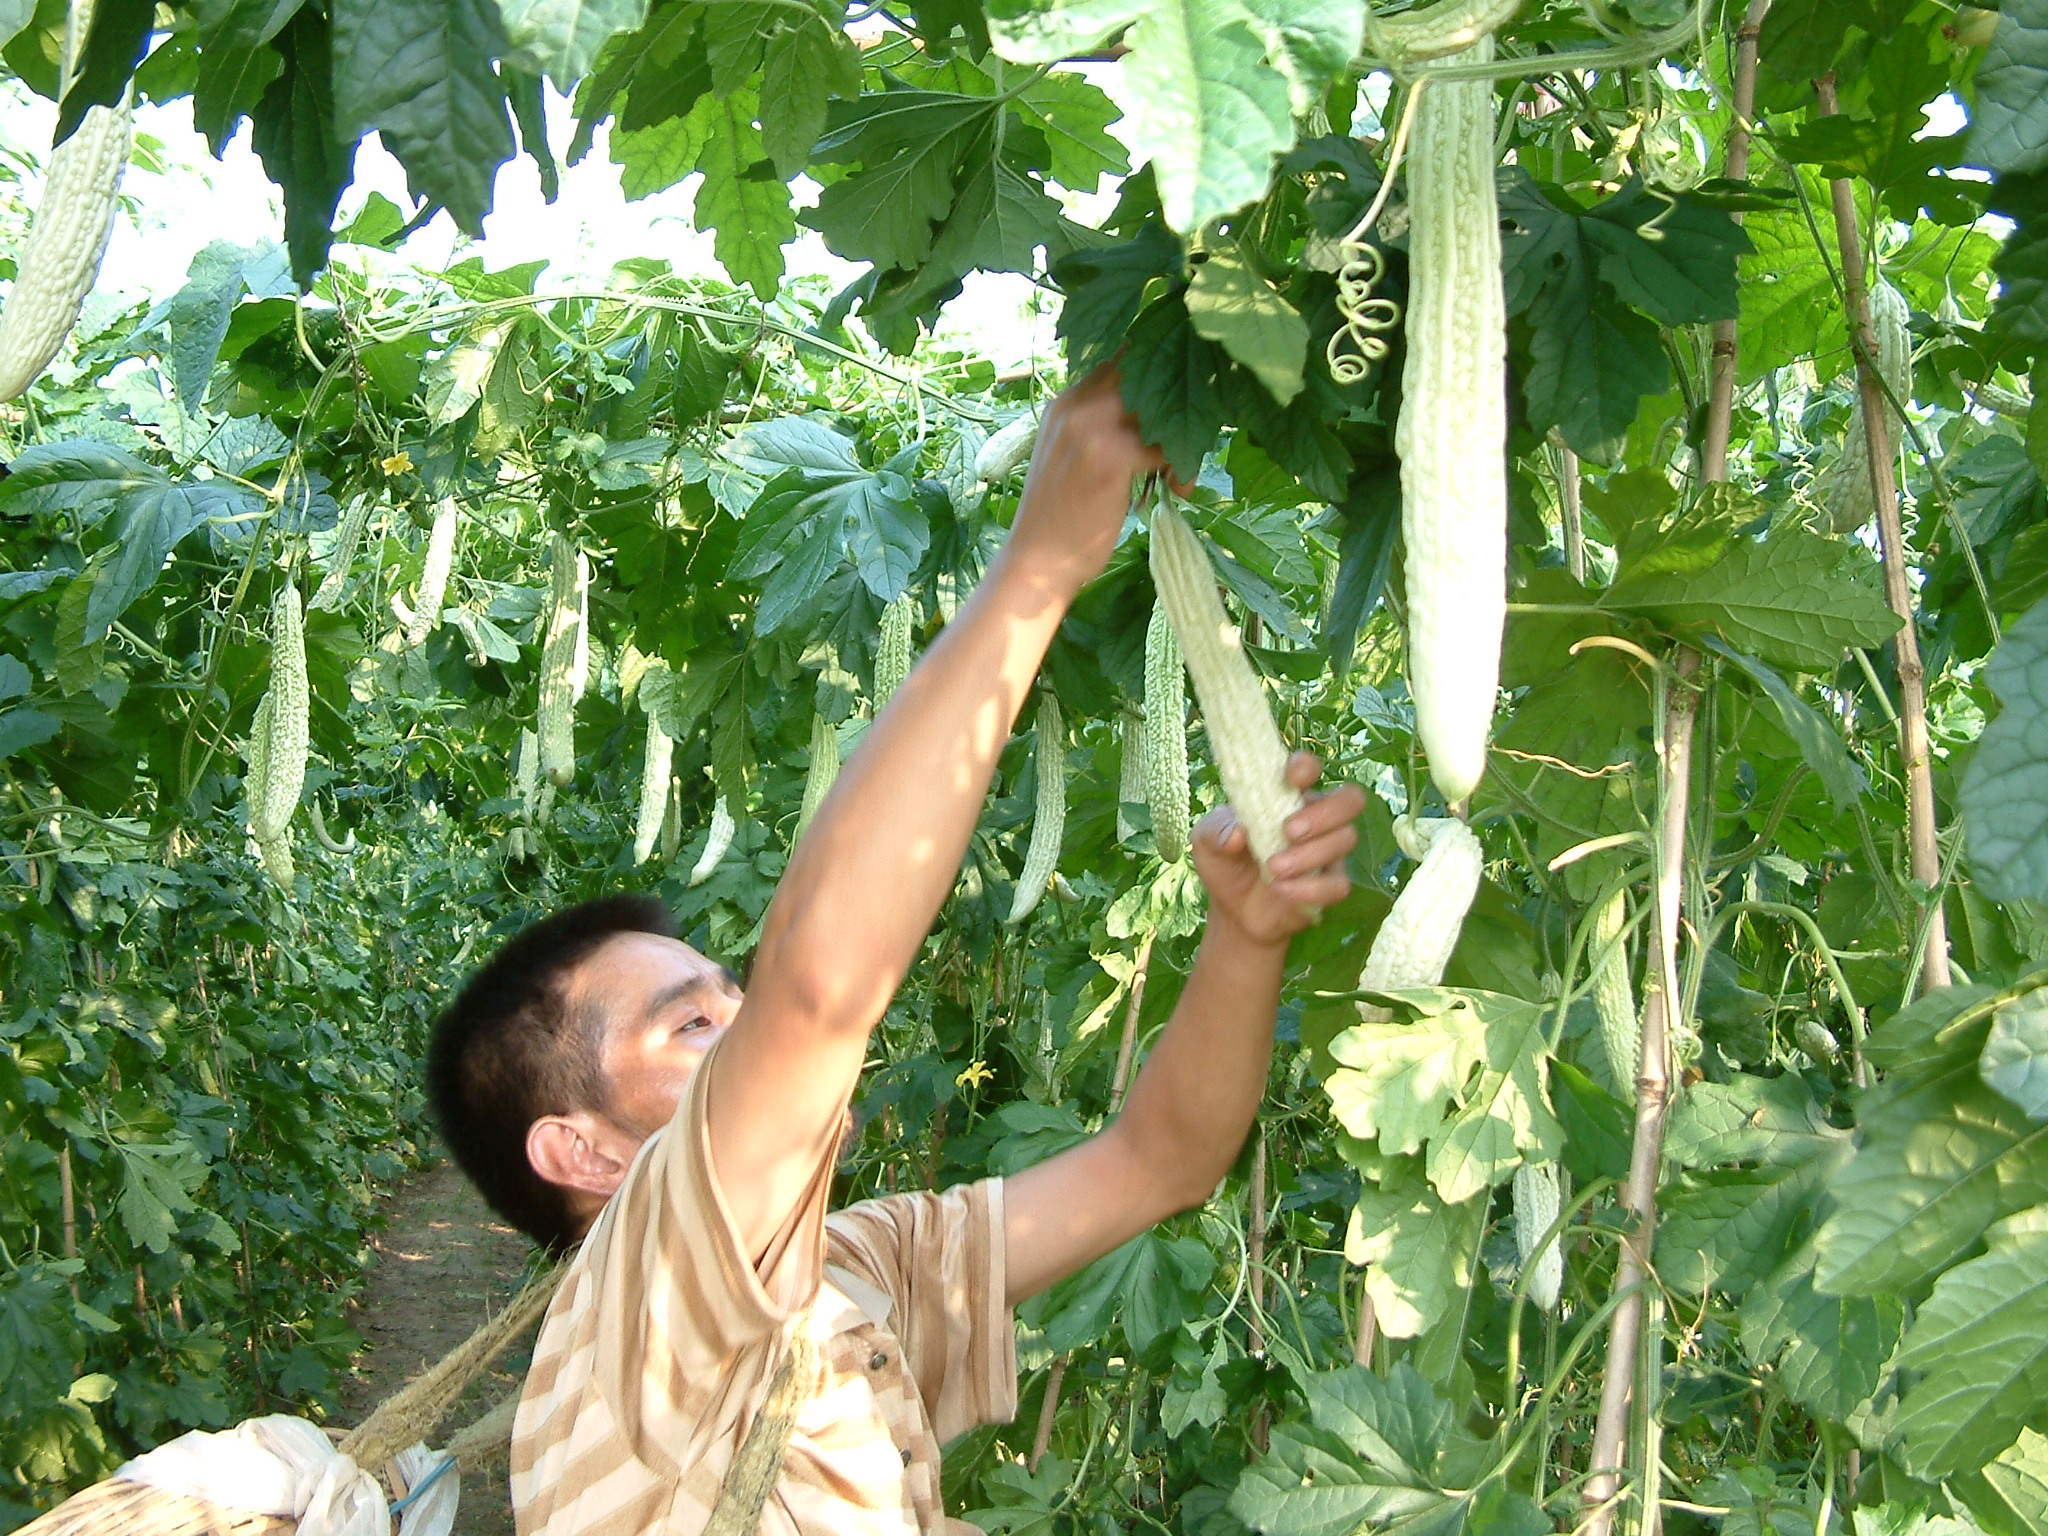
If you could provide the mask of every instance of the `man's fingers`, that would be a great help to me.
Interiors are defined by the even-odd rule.
[[[1206,840],[1220,851],[1228,851],[1244,842],[1243,829],[1234,811],[1227,804],[1215,808],[1203,815],[1196,824],[1195,833],[1197,840]]]
[[[1289,902],[1302,907],[1320,910],[1335,906],[1350,894],[1351,882],[1348,876],[1340,872],[1324,872],[1278,880],[1272,886],[1274,894]]]
[[[1311,838],[1296,840],[1269,861],[1270,870],[1276,879],[1325,868],[1340,863],[1357,844],[1356,828],[1347,822]]]
[[[1325,794],[1311,798],[1305,806],[1287,819],[1283,829],[1292,840],[1299,841],[1339,825],[1347,825],[1355,821],[1365,808],[1364,791],[1358,785],[1346,783]]]
[[[1289,758],[1285,772],[1288,782],[1297,789],[1305,791],[1313,788],[1320,777],[1322,769],[1321,759],[1315,754],[1304,750],[1294,752]]]

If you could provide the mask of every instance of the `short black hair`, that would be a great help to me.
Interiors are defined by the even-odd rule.
[[[614,895],[571,906],[525,928],[474,974],[433,1027],[427,1055],[427,1097],[441,1135],[458,1164],[496,1212],[551,1253],[567,1252],[583,1235],[566,1191],[539,1176],[528,1160],[525,1142],[530,1125],[545,1115],[606,1108],[609,1097],[599,1062],[603,1021],[590,1010],[570,1007],[565,984],[573,968],[613,936],[634,933],[674,936],[674,921],[663,903],[643,895]]]

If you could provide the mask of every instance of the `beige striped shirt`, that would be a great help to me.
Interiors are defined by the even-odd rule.
[[[706,1524],[725,1471],[765,1397],[790,1327],[806,1326],[818,1342],[819,1384],[798,1417],[778,1486],[763,1515],[760,1536],[878,1536],[882,1533],[980,1533],[943,1515],[939,1487],[939,1445],[979,1424],[1010,1419],[1016,1411],[1014,1335],[1006,1300],[1001,1181],[867,1201],[827,1215],[833,1157],[824,1156],[799,1207],[753,1266],[716,1182],[706,1135],[703,1092],[711,1076],[700,1063],[671,1124],[647,1142],[580,1249],[544,1322],[519,1406],[512,1446],[512,1493],[520,1536],[696,1536]]]

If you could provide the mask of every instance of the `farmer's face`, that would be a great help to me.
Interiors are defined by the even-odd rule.
[[[594,1006],[605,1021],[599,1064],[611,1094],[606,1117],[642,1140],[669,1121],[703,1055],[733,1022],[743,997],[735,975],[680,941],[652,934],[632,933],[613,936],[575,970],[569,986],[571,1006]]]

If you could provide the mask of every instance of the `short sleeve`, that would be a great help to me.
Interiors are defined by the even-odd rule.
[[[827,1259],[884,1293],[892,1304],[890,1327],[902,1344],[906,1366],[916,1382],[936,1437],[943,1443],[981,1424],[1008,1421],[1016,1414],[1015,1332],[1007,1299],[1002,1181],[991,1179],[945,1191],[902,1194],[862,1202],[829,1216]]]
[[[698,1446],[716,1443],[761,1396],[780,1356],[776,1344],[787,1323],[814,1300],[822,1275],[824,1226],[833,1169],[833,1145],[828,1143],[800,1201],[754,1265],[719,1185],[708,1140],[707,1107],[718,1049],[715,1044],[693,1073],[671,1122],[646,1143],[584,1243],[594,1294],[587,1316],[605,1321],[592,1335],[592,1379],[636,1456],[656,1468],[691,1464]]]

